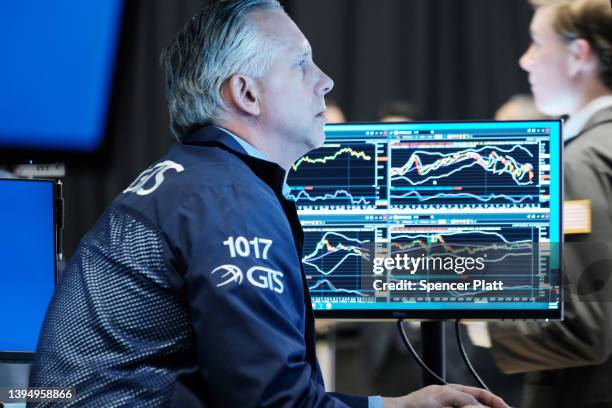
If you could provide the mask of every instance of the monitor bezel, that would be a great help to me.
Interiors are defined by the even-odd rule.
[[[345,126],[366,125],[425,125],[497,123],[557,123],[559,131],[558,138],[559,153],[558,172],[560,179],[558,193],[559,197],[559,219],[558,232],[560,239],[558,245],[559,267],[553,271],[558,273],[559,289],[559,307],[555,309],[379,309],[375,310],[361,309],[335,309],[330,310],[320,309],[313,310],[315,318],[320,319],[373,320],[394,320],[401,319],[425,321],[431,320],[438,321],[463,319],[476,320],[502,320],[513,319],[536,320],[562,320],[564,312],[564,279],[562,271],[562,249],[564,240],[563,231],[563,159],[564,155],[563,132],[563,123],[561,119],[537,119],[535,120],[510,120],[506,121],[486,120],[459,120],[425,121],[373,122],[352,122],[328,124],[326,127],[340,128]]]
[[[4,181],[31,182],[51,183],[52,189],[52,204],[53,208],[52,212],[54,233],[53,234],[53,240],[54,260],[53,264],[54,272],[54,286],[57,285],[58,277],[58,253],[59,249],[58,244],[60,242],[61,226],[60,224],[61,216],[58,212],[62,210],[59,203],[62,198],[61,195],[61,189],[57,180],[51,179],[32,179],[10,178],[0,178],[0,183]],[[31,352],[0,350],[0,363],[31,363],[35,354],[35,350]]]

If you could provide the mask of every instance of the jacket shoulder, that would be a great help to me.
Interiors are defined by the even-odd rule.
[[[257,194],[262,199],[267,196],[274,199],[274,193],[268,185],[256,176],[246,163],[231,153],[219,148],[175,145],[168,154],[142,172],[135,178],[133,182],[120,193],[115,202],[131,208],[139,212],[159,226],[177,209],[194,196],[198,196],[213,200],[232,199],[226,196],[230,193],[238,195],[247,194]]]
[[[597,112],[585,126],[582,135],[578,136],[577,140],[571,142],[567,147],[565,151],[565,160],[572,162],[578,162],[582,161],[602,168],[612,168],[612,107]]]

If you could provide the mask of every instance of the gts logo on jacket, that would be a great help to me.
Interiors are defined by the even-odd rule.
[[[283,273],[266,267],[258,266],[252,266],[246,273],[247,280],[254,286],[265,289],[268,289],[280,294],[284,292],[284,286],[281,278],[283,278]],[[226,271],[221,276],[221,282],[217,284],[217,287],[221,287],[236,281],[238,285],[242,284],[244,276],[242,270],[237,266],[230,264],[224,264],[214,269],[211,274],[221,271]]]
[[[178,173],[184,171],[184,167],[178,163],[168,160],[158,163],[142,172],[122,193],[134,192],[138,195],[148,195],[155,191],[164,181],[164,173],[170,169],[174,170]],[[155,182],[151,187],[145,188],[145,186],[153,176]]]

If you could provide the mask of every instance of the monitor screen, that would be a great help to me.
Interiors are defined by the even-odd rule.
[[[561,123],[553,121],[337,124],[326,125],[326,144],[295,161],[289,173],[290,199],[295,200],[304,232],[303,265],[317,317],[354,318],[561,318],[562,302],[560,290],[561,194]]]
[[[21,353],[31,353],[35,351],[39,333],[50,300],[54,290],[56,271],[56,235],[54,207],[55,197],[55,185],[54,181],[38,180],[0,179],[0,269],[0,329],[3,333],[0,337],[0,358]]]
[[[87,1],[67,0],[26,0],[0,2],[0,38],[6,39],[2,43],[3,62],[0,68],[0,147],[18,150],[23,149],[40,149],[66,151],[92,151],[98,147],[104,135],[123,4],[122,0]]]

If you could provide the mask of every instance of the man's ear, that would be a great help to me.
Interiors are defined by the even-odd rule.
[[[234,74],[227,80],[224,92],[225,96],[228,100],[229,104],[242,113],[258,117],[261,112],[260,97],[257,85],[251,77],[238,74]]]
[[[570,75],[574,76],[580,73],[586,73],[590,74],[597,71],[598,67],[598,60],[595,52],[589,42],[584,39],[580,38],[572,41],[569,45],[570,58],[569,65]]]

